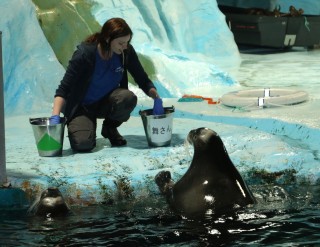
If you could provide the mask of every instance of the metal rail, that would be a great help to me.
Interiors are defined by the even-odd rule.
[[[3,72],[2,51],[2,33],[0,30],[0,187],[6,183],[7,182],[6,173],[6,157],[5,138],[5,124],[4,103],[4,91]]]

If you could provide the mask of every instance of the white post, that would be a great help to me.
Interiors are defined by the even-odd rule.
[[[4,107],[4,93],[3,72],[2,51],[2,33],[0,30],[0,187],[6,183],[7,182],[6,173],[6,158],[5,139],[5,128]]]

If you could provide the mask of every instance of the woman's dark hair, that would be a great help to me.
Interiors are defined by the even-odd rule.
[[[130,43],[133,34],[132,31],[129,26],[125,21],[124,19],[120,18],[112,18],[108,20],[107,20],[102,27],[101,32],[98,32],[93,34],[86,38],[85,42],[91,43],[98,42],[101,46],[101,47],[104,51],[108,51],[110,49],[110,45],[111,41],[117,38],[125,36],[130,35],[130,39],[129,41]]]

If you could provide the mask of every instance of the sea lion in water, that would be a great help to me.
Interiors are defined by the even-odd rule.
[[[194,155],[190,167],[177,183],[172,182],[170,171],[163,171],[158,173],[155,178],[155,181],[158,186],[161,193],[165,195],[170,206],[177,212],[187,216],[196,216],[208,214],[214,214],[225,213],[244,206],[255,203],[254,197],[231,160],[220,137],[213,130],[206,128],[199,128],[189,132],[187,139],[194,147]]]
[[[49,217],[54,216],[64,216],[69,214],[70,213],[70,209],[58,188],[54,187],[49,187],[48,189],[44,190],[41,194],[35,201],[32,206],[28,209],[29,214],[40,216],[45,216]]]

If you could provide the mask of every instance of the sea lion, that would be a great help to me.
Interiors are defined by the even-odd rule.
[[[29,214],[33,215],[50,217],[55,216],[64,216],[69,214],[70,213],[70,209],[58,188],[54,187],[49,187],[48,189],[44,190],[31,206],[28,211]]]
[[[216,132],[207,128],[199,128],[190,131],[186,140],[194,146],[194,153],[192,161],[187,171],[176,184],[172,181],[170,171],[163,171],[158,173],[155,178],[155,181],[158,186],[161,193],[165,195],[170,206],[177,212],[185,216],[196,216],[200,215],[226,213],[231,210],[255,203],[255,199],[238,171],[232,162],[221,139]]]

